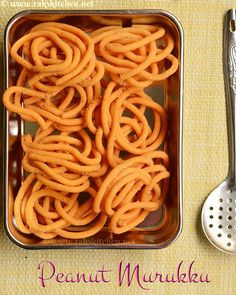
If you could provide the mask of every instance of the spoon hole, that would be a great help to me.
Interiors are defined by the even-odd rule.
[[[232,220],[232,216],[228,216],[228,220]]]
[[[221,237],[223,235],[219,233],[218,236],[219,237]]]
[[[218,228],[221,229],[224,227],[221,225],[219,225]]]
[[[219,219],[221,220],[222,218],[221,214],[218,218]]]
[[[222,203],[223,201],[222,197],[221,199],[220,197],[219,202]]]
[[[227,201],[228,203],[232,203],[232,199],[230,198],[228,198]]]
[[[228,225],[227,227],[228,229],[232,229],[232,225]]]
[[[208,208],[211,210],[213,210],[213,207]]]
[[[228,207],[228,211],[231,212],[232,210],[232,208],[230,207]]]
[[[209,224],[209,227],[212,228],[213,226],[213,224]]]
[[[230,247],[231,245],[230,241],[229,243],[228,241],[227,246]]]
[[[213,215],[210,215],[209,218],[212,219],[213,219]]]
[[[226,236],[230,239],[232,236],[233,235],[229,234]]]
[[[230,22],[230,30],[231,32],[235,32],[236,28],[236,24],[234,19],[233,18]]]
[[[219,207],[219,210],[222,211],[223,209],[223,207]]]

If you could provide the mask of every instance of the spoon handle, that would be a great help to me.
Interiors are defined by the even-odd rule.
[[[224,72],[225,82],[226,104],[227,117],[228,137],[229,159],[229,167],[228,176],[231,185],[236,185],[236,9],[232,9],[227,12],[224,25],[224,54],[223,58]]]

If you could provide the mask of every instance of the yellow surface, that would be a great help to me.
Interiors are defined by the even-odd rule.
[[[204,200],[211,190],[225,177],[227,170],[227,135],[226,128],[222,62],[222,35],[223,15],[229,9],[236,6],[236,1],[224,0],[187,1],[182,0],[142,1],[117,0],[117,1],[94,0],[90,2],[87,8],[92,9],[110,9],[161,8],[169,11],[178,17],[184,27],[185,35],[185,71],[184,104],[184,142],[183,146],[184,170],[184,226],[182,234],[173,245],[163,250],[138,251],[132,250],[74,250],[28,251],[19,248],[9,241],[1,224],[0,231],[0,295],[57,294],[146,294],[189,295],[193,294],[236,295],[236,257],[224,254],[213,248],[204,237],[200,224],[200,213]],[[195,270],[209,274],[211,282],[207,284],[152,283],[149,291],[142,291],[135,282],[130,287],[124,286],[119,288],[117,284],[117,271],[118,263],[122,258],[124,262],[139,263],[141,271],[171,273],[176,269],[178,263],[184,259],[185,266],[195,259]],[[38,278],[38,263],[44,259],[54,261],[57,271],[66,273],[71,272],[84,272],[88,274],[95,271],[103,265],[108,269],[113,270],[110,283],[84,284],[61,284],[51,281],[46,284],[46,288],[41,287]],[[6,1],[0,1],[0,36],[2,45],[3,30],[9,18],[18,11],[38,6],[42,3],[46,3],[50,9],[53,4],[61,2],[62,6],[66,1]],[[73,6],[73,1],[68,1],[72,8],[80,8]],[[86,2],[79,1],[82,9]],[[27,7],[18,6],[24,3]]]

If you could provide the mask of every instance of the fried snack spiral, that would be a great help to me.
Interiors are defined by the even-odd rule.
[[[124,28],[117,26],[110,26],[94,31],[91,35],[95,44],[96,53],[100,58],[107,72],[109,73],[112,80],[120,85],[128,86],[129,85],[141,88],[147,87],[156,82],[165,80],[174,73],[175,73],[178,67],[178,59],[173,55],[171,53],[174,47],[174,41],[170,33],[166,31],[163,27],[150,25],[133,25],[132,27]],[[163,68],[163,62],[168,60],[169,66]]]
[[[107,218],[104,214],[95,214],[92,210],[93,200],[97,191],[90,187],[82,191],[86,191],[90,196],[82,205],[79,206],[80,194],[72,194],[60,193],[56,190],[52,190],[38,182],[34,174],[30,174],[26,179],[24,183],[21,187],[14,202],[14,212],[17,224],[20,231],[26,234],[32,233],[43,239],[50,239],[56,237],[57,235],[72,239],[76,239],[85,238],[95,234],[103,228]],[[91,223],[92,221],[94,226],[87,230],[75,232],[71,231],[68,227],[71,225],[80,226],[84,226]]]
[[[18,230],[27,235],[33,234],[41,239],[52,239],[58,236],[69,239],[83,239],[96,234],[107,226],[110,233],[119,234],[135,229],[150,213],[159,209],[165,200],[168,190],[169,168],[169,158],[167,153],[161,150],[165,141],[167,129],[167,115],[165,109],[146,94],[145,88],[153,84],[160,83],[165,84],[178,67],[178,60],[173,54],[174,40],[169,31],[160,26],[145,24],[122,28],[119,22],[112,26],[105,26],[88,34],[79,28],[59,22],[47,22],[38,24],[11,46],[11,57],[22,67],[15,85],[8,88],[3,94],[3,103],[8,110],[17,114],[25,121],[32,122],[38,127],[34,135],[26,134],[21,137],[21,143],[24,153],[22,165],[27,175],[14,201],[14,215]]]
[[[101,62],[97,61],[94,52],[94,44],[91,38],[83,31],[70,25],[50,22],[37,25],[32,28],[30,32],[15,42],[11,48],[11,56],[15,60],[23,67],[15,86],[6,90],[3,97],[4,104],[10,111],[19,113],[23,119],[37,122],[44,130],[48,127],[44,120],[50,120],[61,126],[80,126],[82,122],[81,118],[78,118],[80,113],[87,103],[91,102],[94,97],[99,97],[101,93],[100,81],[104,75],[104,68]],[[60,111],[58,109],[61,102]]]
[[[65,24],[52,22],[46,22],[34,26],[29,33],[18,40],[11,48],[11,56],[20,64],[27,69],[36,74],[31,78],[30,87],[34,86],[37,88],[43,88],[48,91],[57,90],[63,85],[71,85],[78,84],[82,82],[87,82],[87,86],[96,84],[96,82],[100,80],[104,72],[100,63],[96,60],[94,52],[94,44],[90,37],[83,31],[73,26]],[[51,81],[56,77],[60,77],[52,85],[48,86],[41,82],[42,78]],[[20,56],[18,52],[21,47],[25,57]],[[95,77],[91,77],[91,75],[96,72]]]

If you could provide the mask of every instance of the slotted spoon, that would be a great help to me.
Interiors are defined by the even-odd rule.
[[[221,250],[230,254],[236,254],[236,10],[232,9],[227,12],[224,22],[224,34],[223,59],[225,83],[226,103],[229,151],[229,168],[227,177],[223,182],[210,193],[204,204],[201,217],[203,230],[206,236],[211,243],[220,250]]]

